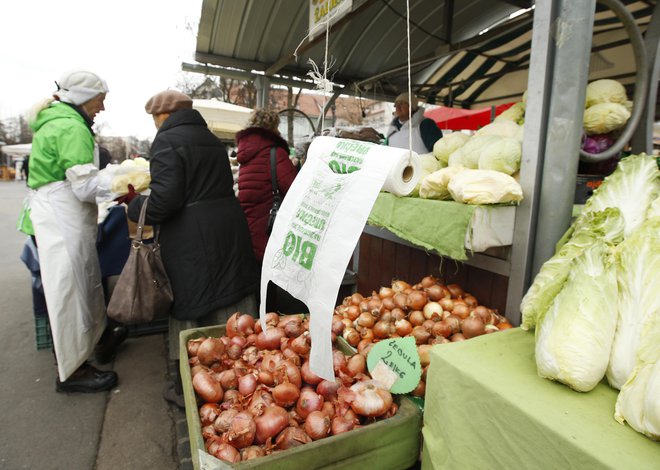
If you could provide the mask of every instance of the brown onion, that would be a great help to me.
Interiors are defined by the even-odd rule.
[[[420,365],[423,367],[427,366],[430,362],[430,354],[432,346],[427,344],[423,344],[416,347],[420,358]]]
[[[273,404],[273,399],[271,394],[262,386],[258,386],[248,404],[247,408],[253,415],[258,416],[260,415]]]
[[[242,356],[243,350],[243,348],[239,345],[234,343],[230,345],[227,349],[227,355],[230,359],[235,360]]]
[[[366,358],[362,355],[356,354],[351,356],[347,363],[346,367],[348,374],[352,377],[365,373],[366,369]]]
[[[426,344],[431,335],[430,332],[422,326],[415,326],[411,334],[415,339],[417,345]]]
[[[292,363],[291,361],[287,360],[283,360],[277,367],[274,374],[276,384],[278,384],[286,382],[290,382],[300,388],[302,384],[302,380],[299,368]]]
[[[373,332],[375,337],[380,339],[389,338],[391,331],[391,323],[380,320],[374,325]]]
[[[395,293],[403,292],[404,290],[412,288],[410,284],[404,281],[400,280],[393,280],[392,283],[392,289],[393,289]]]
[[[284,450],[288,449],[311,442],[313,441],[305,432],[302,428],[296,427],[287,427],[276,437],[275,446],[278,449]]]
[[[456,333],[460,331],[461,318],[454,315],[451,315],[443,320],[447,322],[451,328],[452,332],[452,334]]]
[[[370,328],[374,326],[375,322],[374,318],[372,314],[367,312],[362,312],[356,321],[356,324],[361,327]]]
[[[195,338],[197,339],[192,339],[188,341],[187,346],[187,352],[189,357],[193,357],[197,355],[197,352],[200,345],[204,340],[206,338]]]
[[[333,365],[334,371],[337,375],[340,372],[346,372],[347,359],[344,353],[338,350],[332,350],[333,360]]]
[[[342,321],[340,316],[335,315],[333,316],[332,325],[332,332],[337,335],[341,334],[342,333],[344,329],[344,325]]]
[[[478,304],[477,298],[470,294],[466,294],[462,297],[467,306],[471,308],[471,309],[475,308]]]
[[[484,323],[478,315],[471,315],[461,322],[461,330],[464,336],[469,339],[478,336],[483,335],[486,331],[484,327]]]
[[[257,337],[256,343],[256,347],[261,350],[272,350],[280,348],[281,339],[286,336],[284,330],[280,328],[275,327],[271,327],[266,330],[261,332]]]
[[[371,381],[361,381],[351,386],[350,390],[355,394],[350,404],[351,407],[357,414],[368,417],[377,417],[386,413],[392,404],[393,400],[391,394],[387,391],[378,387]]]
[[[274,400],[275,404],[283,407],[287,407],[293,405],[298,399],[300,395],[300,391],[298,387],[291,383],[286,382],[280,384],[273,388],[272,392],[272,396]]]
[[[268,438],[273,438],[289,425],[289,413],[283,408],[275,404],[264,409],[263,414],[257,416],[254,420],[256,427],[255,442],[259,444],[264,444]]]
[[[428,320],[433,319],[435,316],[439,319],[443,312],[443,308],[440,303],[432,301],[427,303],[423,306],[423,310],[424,318]]]
[[[427,293],[429,298],[433,301],[438,301],[443,298],[445,297],[445,292],[442,286],[436,284],[425,289]]]
[[[256,445],[252,445],[240,450],[241,461],[245,461],[260,457],[267,455],[265,449]]]
[[[442,307],[443,311],[447,311],[451,312],[453,310],[454,304],[453,300],[449,298],[443,298],[438,301],[438,302],[441,307]]]
[[[391,288],[387,287],[381,287],[379,290],[378,296],[382,299],[389,298],[394,297],[392,296],[396,293]]]
[[[310,368],[309,361],[305,361],[301,368],[301,376],[304,382],[311,385],[316,385],[320,383],[323,379],[319,377],[312,372]]]
[[[368,308],[368,312],[375,316],[379,314],[381,308],[383,303],[381,299],[377,296],[373,296],[369,299],[367,307]]]
[[[227,434],[227,438],[230,444],[238,449],[246,447],[252,444],[256,433],[256,426],[253,415],[245,410],[237,414],[233,419],[229,430]]]
[[[238,380],[238,391],[244,396],[248,396],[252,394],[255,390],[257,386],[258,382],[256,377],[253,373],[249,373],[240,377]]]
[[[222,400],[223,396],[223,390],[221,386],[211,375],[211,374],[205,371],[201,371],[194,376],[192,380],[192,384],[195,391],[205,402],[212,403],[216,403]]]
[[[395,308],[391,310],[390,315],[391,313],[391,318],[389,319],[384,318],[384,316],[381,316],[381,320],[386,321],[397,321],[406,318],[406,314],[404,310],[400,308],[396,307]]]
[[[354,328],[345,328],[343,333],[342,335],[345,340],[352,346],[355,347],[359,342],[361,338],[360,333]]]
[[[411,323],[405,319],[402,319],[395,322],[395,326],[396,332],[399,336],[405,336],[409,335],[412,331],[413,328]]]
[[[268,312],[267,314],[266,312],[265,320],[266,326],[270,326],[275,327],[279,324],[280,320],[280,317],[278,313],[274,312]]]
[[[393,298],[396,307],[398,307],[402,309],[406,309],[408,296],[402,292],[398,292],[400,293],[395,294],[394,299]]]
[[[384,298],[383,297],[383,301],[382,306],[383,310],[391,310],[395,308],[397,306],[394,302],[393,297],[393,293],[392,296]]]
[[[450,336],[452,332],[452,328],[447,321],[443,320],[434,323],[432,330],[432,334],[436,336],[440,336],[446,338]]]
[[[331,419],[321,411],[314,411],[309,414],[305,420],[304,429],[308,436],[313,440],[318,440],[324,438],[329,434],[331,425]]]
[[[491,323],[492,316],[490,311],[487,307],[483,306],[476,306],[472,312],[473,315],[479,316],[483,323],[487,324]]]
[[[286,323],[284,327],[284,331],[286,336],[290,338],[295,338],[299,336],[303,333],[304,329],[302,323],[302,319],[299,317],[295,317]]]
[[[425,318],[423,312],[419,310],[415,310],[415,311],[410,312],[408,319],[413,326],[418,326],[422,324],[425,320]]]
[[[324,401],[323,408],[322,406],[321,412],[322,412],[331,419],[334,417],[335,413],[335,407],[333,403],[329,401]]]
[[[316,386],[316,392],[320,395],[326,400],[331,400],[337,397],[337,391],[341,385],[338,382],[334,381],[323,380]]]
[[[421,280],[420,283],[423,288],[427,288],[437,284],[438,280],[433,276],[432,275],[428,275]]]
[[[345,317],[352,321],[354,321],[357,319],[361,312],[358,306],[354,305],[351,305],[345,309]]]
[[[241,456],[238,450],[230,444],[213,441],[207,448],[208,453],[219,459],[232,463],[237,463],[241,461]]]
[[[463,334],[459,333],[456,333],[449,338],[451,342],[458,342],[466,340],[466,338]]]
[[[296,404],[296,410],[300,416],[304,419],[313,411],[320,411],[323,406],[324,400],[323,396],[318,393],[313,389],[305,386],[301,391]]]
[[[421,326],[427,330],[430,334],[432,331],[432,329],[436,322],[437,321],[431,320],[425,320],[422,324]]]
[[[203,426],[211,424],[215,421],[221,412],[220,406],[215,403],[204,403],[199,410],[200,421]]]
[[[356,292],[351,295],[351,303],[354,305],[358,306],[364,299],[364,298],[361,294]]]
[[[226,326],[226,335],[231,338],[239,335],[244,337],[254,333],[254,327],[255,319],[251,315],[243,314],[239,312],[235,312],[227,321]]]
[[[345,432],[350,431],[354,428],[354,423],[350,420],[348,420],[343,417],[336,416],[332,419],[331,426],[331,431],[332,435],[337,435]]]
[[[411,393],[413,396],[422,397],[425,395],[425,382],[424,380],[420,380],[417,385],[416,387]]]
[[[357,347],[358,352],[366,357],[373,346],[373,343],[369,340],[364,340],[360,341]]]
[[[208,366],[222,359],[225,349],[225,345],[221,339],[209,337],[204,340],[199,346],[197,352],[197,356],[199,359],[201,364]]]
[[[406,305],[409,310],[419,310],[423,309],[427,302],[427,294],[422,291],[412,291],[407,297],[407,301]]]
[[[459,318],[464,319],[468,317],[470,313],[470,310],[468,306],[464,304],[457,303],[456,302],[452,311],[452,314],[458,316]]]
[[[238,377],[233,369],[228,369],[216,374],[217,381],[222,385],[223,390],[236,389],[238,386]]]
[[[366,340],[370,342],[374,340],[374,334],[372,329],[367,328],[363,328],[361,332],[360,331],[361,341]]]
[[[448,284],[446,287],[449,291],[453,299],[454,298],[460,298],[464,295],[464,291],[460,285],[456,284]]]
[[[227,390],[224,394],[222,404],[223,409],[227,409],[233,407],[242,407],[242,397],[238,390]]]
[[[230,429],[233,418],[240,412],[237,409],[231,408],[221,412],[216,418],[213,424],[215,431],[219,434],[225,433]]]

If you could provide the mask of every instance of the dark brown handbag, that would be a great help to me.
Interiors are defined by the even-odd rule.
[[[148,198],[143,203],[139,217],[136,237],[132,242],[131,251],[114,289],[107,310],[108,317],[125,324],[148,323],[159,317],[163,317],[168,314],[173,300],[173,292],[161,258],[160,247],[158,241],[158,231],[156,231],[153,244],[145,244],[142,239]]]

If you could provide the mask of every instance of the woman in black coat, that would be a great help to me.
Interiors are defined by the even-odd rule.
[[[150,150],[151,191],[146,212],[146,224],[159,226],[162,258],[174,292],[174,303],[170,315],[175,319],[170,322],[170,359],[178,358],[178,334],[180,330],[198,326],[226,323],[227,318],[236,311],[253,314],[257,312],[256,297],[259,275],[252,249],[250,235],[245,216],[234,194],[232,174],[226,150],[220,140],[211,133],[199,112],[192,109],[192,100],[180,92],[169,90],[153,96],[145,106],[147,113],[152,114],[158,131]],[[128,213],[131,220],[137,220],[145,196],[139,196],[130,201]]]

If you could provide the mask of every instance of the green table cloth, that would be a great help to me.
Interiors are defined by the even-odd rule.
[[[538,377],[534,356],[534,334],[516,328],[457,343],[435,346],[432,351],[425,398],[422,469],[606,469],[660,469],[660,444],[613,420],[614,407],[618,392],[603,382],[589,393],[575,392],[564,385]]]
[[[384,227],[401,238],[429,250],[434,250],[440,254],[458,260],[466,260],[465,240],[468,227],[477,206],[464,204],[453,201],[444,201],[432,200],[409,197],[398,197],[389,193],[381,192],[378,197],[369,216],[368,223],[373,226]]]

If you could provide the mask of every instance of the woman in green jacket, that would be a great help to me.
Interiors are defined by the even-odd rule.
[[[31,203],[31,216],[38,248],[43,286],[47,305],[59,375],[55,385],[58,392],[95,392],[108,390],[117,384],[117,375],[112,371],[101,371],[85,363],[105,329],[105,307],[98,258],[95,246],[97,230],[97,214],[96,197],[100,195],[97,183],[98,151],[91,126],[96,115],[104,109],[104,101],[108,88],[106,82],[97,75],[87,71],[74,71],[64,75],[57,84],[58,88],[49,99],[35,106],[27,120],[34,132],[29,169],[28,186],[35,190]]]

